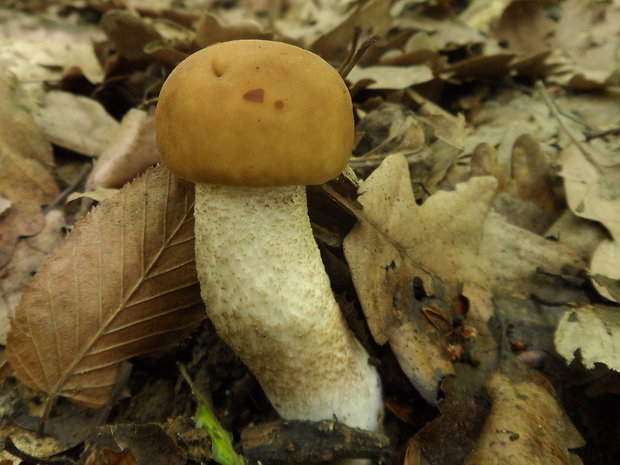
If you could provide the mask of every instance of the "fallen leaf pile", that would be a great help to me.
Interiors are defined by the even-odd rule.
[[[401,465],[546,464],[620,464],[618,397],[620,390],[620,86],[620,0],[469,1],[399,0],[185,0],[74,0],[30,2],[15,0],[0,5],[0,375],[0,438],[2,463],[19,463],[20,452],[42,458],[68,451],[82,463],[191,463],[212,461],[204,431],[194,427],[191,417],[196,400],[180,379],[175,363],[183,362],[223,427],[237,437],[247,425],[266,424],[276,416],[252,375],[220,341],[208,322],[200,297],[193,258],[193,187],[157,165],[154,112],[161,85],[172,69],[191,53],[217,42],[238,39],[277,40],[308,48],[339,70],[360,44],[372,43],[345,78],[355,105],[356,143],[346,176],[309,190],[309,212],[335,294],[354,332],[367,348],[382,377],[386,409],[385,432],[392,444],[388,455]],[[46,446],[31,432],[39,416],[48,419]]]

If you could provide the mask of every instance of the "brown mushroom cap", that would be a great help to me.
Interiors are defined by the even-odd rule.
[[[285,43],[256,40],[238,40],[216,44],[194,53],[177,66],[163,85],[157,108],[157,143],[163,163],[178,176],[196,182],[226,185],[253,186],[274,186],[320,184],[340,174],[348,162],[353,144],[354,126],[350,94],[340,75],[325,61],[311,52]]]

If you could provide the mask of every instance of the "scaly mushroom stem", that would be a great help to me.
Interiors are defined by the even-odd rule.
[[[238,355],[255,375],[273,405],[283,418],[311,420],[331,419],[335,415],[338,420],[350,426],[373,430],[378,429],[382,413],[382,403],[380,381],[375,368],[369,365],[366,351],[351,333],[335,300],[316,245],[307,213],[305,186],[254,188],[214,185],[197,183],[195,213],[196,264],[207,313],[222,338]]]

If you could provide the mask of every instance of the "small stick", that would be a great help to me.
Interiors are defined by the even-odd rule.
[[[599,173],[600,171],[599,165],[590,153],[573,134],[564,121],[557,106],[556,106],[548,92],[543,82],[539,80],[536,83],[536,87],[541,94],[545,102],[560,125],[560,126],[569,137],[578,149],[583,155],[593,166]]]
[[[325,420],[317,422],[294,420],[278,420],[271,422],[257,425],[244,429],[241,434],[241,440],[244,453],[255,464],[258,460],[275,465],[282,465],[320,463],[341,458],[362,458],[373,459],[375,463],[386,464],[394,463],[395,456],[388,437],[383,433],[363,430],[350,427],[335,420]]]
[[[71,184],[61,193],[48,205],[44,208],[43,213],[46,214],[66,201],[69,195],[74,192],[81,183],[86,179],[92,168],[92,165],[86,165],[79,173]]]
[[[375,35],[367,39],[358,47],[358,44],[361,33],[361,28],[359,25],[355,27],[353,35],[351,49],[347,57],[339,70],[339,73],[344,80],[353,68],[361,59],[367,50],[378,41],[382,37]]]
[[[611,135],[616,136],[620,135],[620,128],[613,128],[611,129],[605,130],[586,134],[585,136],[585,140],[588,141],[593,140],[591,139],[602,138]]]

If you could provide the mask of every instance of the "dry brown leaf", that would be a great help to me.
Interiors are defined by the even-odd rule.
[[[105,148],[98,159],[90,175],[86,185],[86,190],[92,190],[100,188],[118,188],[131,180],[151,165],[159,161],[159,156],[155,141],[155,120],[154,115],[137,109],[131,109],[123,118],[119,129]]]
[[[273,33],[269,31],[265,31],[257,22],[251,20],[239,21],[232,24],[225,24],[223,19],[211,13],[205,13],[200,20],[197,25],[195,40],[198,45],[203,48],[218,42],[242,39],[257,39],[268,40],[273,37]]]
[[[342,60],[346,56],[348,49],[355,27],[360,27],[368,36],[384,34],[391,27],[391,18],[389,12],[392,2],[388,0],[371,0],[363,4],[358,4],[337,26],[314,41],[308,48],[315,53],[327,59],[337,59]]]
[[[541,270],[552,275],[561,276],[565,275],[572,276],[577,275],[586,265],[579,253],[568,246],[561,243],[548,240],[544,237],[509,223],[502,215],[492,212],[486,218],[481,244],[476,262],[473,266],[478,270],[475,276],[483,278],[476,281],[479,285],[505,294],[516,293],[525,295],[535,293],[540,280],[535,278],[537,271]]]
[[[583,446],[585,442],[562,410],[551,390],[541,376],[532,372],[529,376],[519,374],[519,370],[511,369],[503,371],[496,371],[488,378],[486,386],[492,402],[491,413],[487,419],[474,452],[468,456],[465,465],[570,465],[574,463],[568,449]]]
[[[98,431],[96,437],[92,439],[87,450],[85,465],[184,465],[186,461],[185,449],[187,445],[183,440],[183,435],[177,431],[175,436],[164,430],[159,424],[151,423],[144,424],[127,423],[102,426]],[[205,437],[207,450],[209,445],[209,439]],[[131,460],[127,460],[129,454]]]
[[[541,148],[539,142],[531,134],[523,134],[516,139],[512,149],[511,165],[512,187],[513,196],[537,205],[541,210],[550,212],[558,210],[560,201],[556,197],[551,176],[550,162]]]
[[[513,1],[503,12],[499,21],[495,29],[495,36],[506,43],[511,51],[512,50],[535,53],[547,50],[549,46],[546,39],[555,29],[555,24],[548,16],[545,10],[548,6],[548,1],[529,2]]]
[[[424,130],[415,113],[400,105],[385,102],[376,109],[370,112],[360,120],[356,127],[356,131],[363,134],[354,149],[355,158],[351,160],[351,167],[364,166],[364,160],[370,156],[377,156],[398,152],[411,153],[420,151],[424,147],[425,137]]]
[[[0,272],[0,344],[6,344],[6,336],[9,330],[10,320],[13,316],[23,291],[31,281],[33,276],[37,271],[41,263],[50,252],[59,245],[63,237],[62,229],[65,224],[65,216],[61,210],[55,209],[46,214],[45,225],[41,232],[32,237],[21,240],[17,245],[12,259]]]
[[[40,231],[44,224],[44,216],[39,207],[52,202],[59,193],[55,180],[49,171],[53,162],[51,147],[42,135],[34,120],[24,109],[23,102],[26,98],[12,75],[5,71],[0,73],[0,140],[0,195],[12,203],[0,219],[0,269],[9,262],[19,236],[31,236]]]
[[[150,57],[144,51],[145,46],[149,43],[161,39],[162,37],[153,25],[149,24],[134,12],[128,10],[112,9],[103,15],[101,19],[100,25],[102,29],[114,44],[117,51],[129,60],[146,60]]]
[[[105,403],[114,385],[120,362],[134,356],[160,350],[175,344],[203,319],[204,313],[195,271],[193,247],[193,190],[191,184],[177,180],[164,167],[157,167],[127,186],[115,197],[102,203],[76,225],[66,241],[49,256],[22,297],[7,342],[7,357],[17,377],[29,386],[53,397],[60,395],[95,407]]]
[[[492,54],[470,58],[460,61],[445,70],[446,76],[452,75],[458,78],[472,77],[483,78],[502,76],[508,73],[510,66],[517,54],[504,52],[501,53]]]

